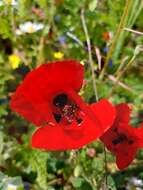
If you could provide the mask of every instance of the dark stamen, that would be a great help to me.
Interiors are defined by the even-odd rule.
[[[120,143],[122,143],[122,142],[127,140],[127,137],[123,134],[119,134],[119,136],[117,138],[112,141],[112,144],[116,145]]]
[[[53,115],[57,123],[62,122],[63,118],[67,123],[67,124],[71,124],[74,120],[77,122],[77,125],[80,125],[83,120],[79,116],[80,109],[75,103],[75,102],[70,99],[66,94],[62,93],[54,97],[53,101],[53,105],[57,108],[54,108],[54,110]]]
[[[53,101],[53,104],[58,107],[62,107],[66,105],[68,100],[68,98],[66,94],[60,94],[56,96]]]
[[[55,119],[58,124],[61,120],[61,115],[59,114],[53,113]]]
[[[83,121],[82,120],[81,118],[76,118],[77,123],[79,124]]]

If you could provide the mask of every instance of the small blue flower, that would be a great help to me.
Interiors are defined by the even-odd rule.
[[[0,99],[0,105],[6,104],[9,100],[9,98],[4,98]]]
[[[60,36],[58,39],[59,43],[63,45],[64,44],[65,44],[67,39],[66,36]]]
[[[109,60],[108,65],[111,69],[113,66],[113,61],[111,60]]]
[[[103,53],[108,53],[109,49],[107,46],[103,48]]]
[[[69,31],[65,34],[69,37],[76,43],[83,47],[84,47],[84,45],[82,41],[78,38],[77,39],[77,35],[76,37],[72,32]]]
[[[24,65],[22,65],[18,70],[19,73],[23,75],[25,75],[30,71],[28,66]]]
[[[26,182],[24,182],[24,186],[25,190],[30,190],[31,188],[31,187],[30,183]]]
[[[56,15],[54,18],[55,22],[58,23],[60,22],[61,18],[61,16],[60,15]]]

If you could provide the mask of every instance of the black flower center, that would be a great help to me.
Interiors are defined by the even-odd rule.
[[[60,123],[62,119],[67,123],[65,124],[71,124],[73,120],[77,120],[76,121],[78,125],[82,122],[82,117],[81,119],[79,112],[80,114],[80,109],[77,105],[77,104],[72,101],[66,94],[62,93],[60,94],[58,94],[53,100],[53,105],[54,105],[56,109],[57,110],[53,112],[53,115],[57,123]]]
[[[68,98],[66,94],[60,94],[56,96],[53,101],[53,104],[58,107],[62,107],[66,105],[68,100]]]
[[[125,142],[129,144],[130,145],[131,145],[135,142],[131,139],[129,138],[124,134],[120,133],[117,133],[117,137],[113,140],[112,139],[112,144],[115,145],[117,145]]]
[[[123,142],[127,140],[127,138],[124,134],[120,134],[116,137],[118,138],[116,138],[111,142],[115,145],[116,145]]]

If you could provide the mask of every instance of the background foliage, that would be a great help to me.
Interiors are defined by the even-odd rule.
[[[130,104],[133,110],[132,117],[132,124],[137,127],[143,119],[143,66],[142,62],[143,58],[143,35],[123,30],[126,28],[131,28],[138,31],[143,31],[143,0],[118,0],[114,1],[110,0],[71,0],[20,0],[16,1],[8,0],[0,1],[0,171],[0,189],[3,190],[41,190],[96,190],[103,189],[104,183],[104,164],[103,145],[98,141],[89,145],[78,151],[60,152],[43,152],[39,150],[32,149],[29,144],[31,135],[34,129],[32,125],[10,110],[9,105],[10,96],[29,71],[41,64],[50,61],[69,58],[78,59],[81,63],[85,65],[85,76],[86,84],[80,93],[88,103],[95,101],[95,97],[93,88],[87,48],[87,37],[84,32],[81,18],[82,10],[84,10],[84,17],[90,40],[98,93],[99,98],[108,98],[114,103],[126,102]],[[136,158],[131,166],[123,171],[119,171],[116,167],[113,156],[109,153],[107,154],[108,164],[108,188],[114,190],[118,189],[122,190],[127,189],[137,189],[137,185],[133,177],[138,175],[138,181],[143,179],[143,169],[142,165],[143,153],[141,149]],[[105,58],[109,52],[109,47],[113,39],[115,43],[111,56],[104,73],[104,77],[101,77],[101,70],[104,66],[107,59]],[[119,28],[118,39],[114,38],[125,8],[125,3],[129,3],[129,8],[125,15],[123,27]],[[20,25],[31,21],[35,26],[24,25],[24,30]],[[100,63],[99,59],[101,55],[102,58],[101,63],[101,69],[99,69]],[[38,29],[38,23],[42,24],[41,29]],[[143,189],[141,180],[140,189]]]

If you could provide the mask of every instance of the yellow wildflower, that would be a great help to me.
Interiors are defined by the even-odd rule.
[[[5,0],[3,1],[7,4],[11,4],[12,2],[12,0]]]
[[[54,56],[54,58],[58,59],[62,59],[64,56],[65,55],[61,52],[55,52],[53,56]]]
[[[9,57],[9,61],[11,65],[12,69],[15,69],[19,67],[20,61],[21,63],[20,57],[15,54],[11,54]]]
[[[3,3],[7,5],[14,5],[12,6],[17,5],[17,2],[14,0],[3,0]]]

